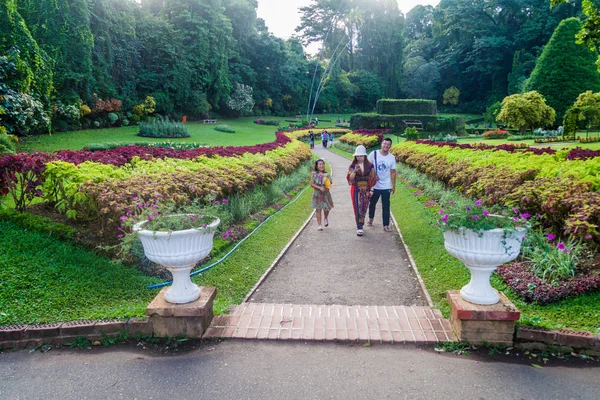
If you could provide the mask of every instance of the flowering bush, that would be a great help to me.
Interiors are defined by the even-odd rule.
[[[490,130],[483,133],[483,138],[488,139],[504,139],[508,138],[509,134],[508,131],[506,131],[501,129],[497,129],[495,130]]]
[[[381,134],[377,135],[368,135],[351,133],[347,133],[339,138],[339,141],[353,146],[363,145],[367,148],[371,148],[379,144],[383,137]]]
[[[158,194],[153,199],[146,201],[134,196],[131,202],[134,206],[126,210],[120,218],[120,224],[117,228],[117,234],[122,252],[128,255],[137,239],[137,232],[133,230],[135,224],[146,221],[142,229],[154,232],[171,232],[192,229],[204,229],[218,218],[222,221],[216,231],[223,231],[231,219],[230,214],[227,210],[229,203],[227,199],[217,200],[213,197],[208,196],[203,199],[196,199],[187,205],[178,205],[164,201],[162,196]],[[222,236],[227,237],[227,232]]]
[[[477,232],[499,228],[509,231],[528,226],[531,215],[527,213],[520,213],[517,208],[512,210],[513,213],[508,215],[504,210],[497,206],[487,207],[484,206],[482,200],[477,200],[474,202],[457,203],[452,201],[438,211],[439,218],[444,230],[458,231],[462,228],[468,229]]]
[[[557,241],[555,235],[551,234],[545,235],[538,231],[533,231],[527,238],[523,246],[522,255],[524,259],[532,263],[532,272],[541,279],[547,282],[553,282],[557,280],[570,278],[574,277],[580,253],[582,247],[581,243],[572,238],[565,243],[561,241]]]

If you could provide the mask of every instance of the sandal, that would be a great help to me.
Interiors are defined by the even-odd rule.
[[[390,226],[384,226],[384,228],[383,228],[385,232],[392,232],[392,228],[391,230]]]
[[[363,229],[358,229],[357,232],[357,236],[363,236],[364,232]]]
[[[366,225],[370,227],[374,226],[373,225],[373,219],[370,219],[368,220]]]

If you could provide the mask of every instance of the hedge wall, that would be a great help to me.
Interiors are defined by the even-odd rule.
[[[378,114],[385,115],[435,115],[437,112],[437,104],[435,100],[412,99],[381,99],[377,101],[376,110]]]
[[[389,128],[395,131],[403,131],[408,126],[402,121],[407,120],[417,120],[421,121],[424,129],[429,125],[434,127],[437,122],[437,115],[385,115],[370,113],[361,113],[352,115],[350,121],[350,129],[354,130],[359,129],[368,129]]]

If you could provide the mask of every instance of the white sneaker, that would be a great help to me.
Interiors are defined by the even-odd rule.
[[[322,231],[323,229],[324,228],[320,225],[318,225],[317,230]]]
[[[357,236],[363,236],[364,232],[363,229],[358,229],[357,232]]]
[[[326,227],[330,226],[329,225],[328,219],[325,219],[324,222],[324,226]]]

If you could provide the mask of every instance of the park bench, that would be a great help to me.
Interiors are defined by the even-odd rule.
[[[418,131],[422,131],[423,129],[423,125],[421,121],[419,120],[403,120],[407,128],[415,127]]]
[[[208,124],[217,123],[217,119],[205,119],[201,121],[205,124]]]

